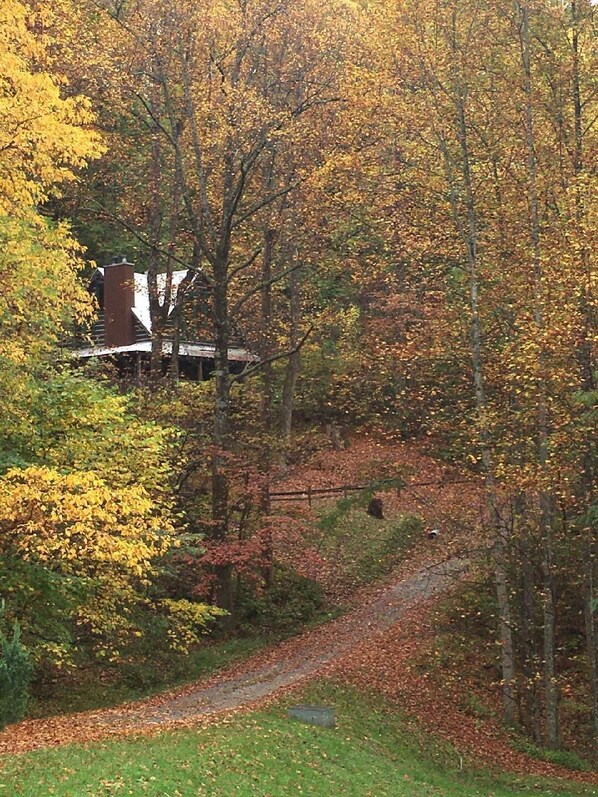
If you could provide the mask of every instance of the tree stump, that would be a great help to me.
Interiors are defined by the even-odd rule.
[[[367,510],[367,514],[377,519],[382,520],[384,519],[383,508],[383,504],[382,499],[378,498],[372,498],[368,506]]]

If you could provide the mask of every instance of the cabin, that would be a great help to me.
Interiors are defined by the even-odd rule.
[[[123,376],[140,377],[149,371],[152,342],[154,335],[147,274],[135,272],[134,266],[124,258],[117,258],[109,265],[95,270],[89,284],[89,291],[95,297],[98,310],[96,319],[86,338],[80,338],[73,348],[73,355],[82,360],[93,358],[106,358],[114,362]],[[170,277],[170,300],[166,308],[167,274],[158,274],[157,299],[163,308],[162,369],[165,374],[170,367],[174,349],[177,354],[177,372],[181,378],[199,381],[209,378],[215,369],[214,356],[215,346],[210,340],[209,309],[209,285],[201,272],[174,271]],[[231,373],[241,373],[248,363],[255,361],[256,357],[239,339],[233,340],[228,353]]]

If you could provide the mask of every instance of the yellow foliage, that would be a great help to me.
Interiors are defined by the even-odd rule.
[[[89,301],[78,283],[78,274],[82,266],[81,249],[75,244],[66,225],[51,225],[36,212],[37,207],[51,196],[59,194],[61,183],[75,179],[78,171],[102,151],[100,137],[88,128],[93,120],[89,100],[79,96],[67,96],[63,79],[47,71],[46,41],[35,33],[30,8],[19,0],[4,0],[0,5],[0,358],[19,364],[32,359],[56,342],[70,319],[80,320],[89,313]]]
[[[51,562],[62,572],[70,572],[86,567],[96,567],[100,562],[140,577],[147,575],[151,560],[166,551],[170,544],[168,535],[173,530],[168,520],[159,514],[143,487],[114,488],[92,473],[78,472],[65,475],[46,467],[33,467],[23,470],[11,470],[0,481],[0,525],[3,530],[1,545],[27,559]]]
[[[75,319],[82,320],[88,317],[91,310],[89,297],[80,284],[78,274],[83,264],[79,256],[80,249],[71,238],[65,224],[52,228],[45,220],[31,212],[26,219],[0,215],[0,358],[18,364],[34,361],[57,343],[67,326]]]
[[[225,616],[228,612],[215,606],[201,603],[194,603],[185,599],[176,600],[164,599],[161,604],[168,610],[170,617],[170,627],[167,631],[171,647],[180,652],[186,652],[192,645],[197,643],[202,632],[210,622],[218,617]]]
[[[114,487],[91,472],[60,473],[48,467],[31,467],[26,469],[9,471],[0,481],[0,558],[33,569],[33,573],[51,574],[52,589],[61,595],[77,585],[72,621],[100,638],[112,639],[129,626],[128,614],[134,605],[145,600],[144,591],[149,579],[156,571],[156,563],[174,545],[173,526],[166,512],[154,503],[143,486]],[[33,606],[31,618],[21,617],[25,633],[36,621]],[[43,655],[54,656],[50,648]],[[62,616],[61,623],[70,619]]]
[[[0,7],[0,214],[20,213],[43,202],[52,193],[57,193],[60,183],[74,178],[76,171],[102,151],[98,135],[85,129],[93,119],[88,100],[79,96],[63,98],[59,78],[43,71],[44,49],[42,44],[28,28],[28,8],[18,0],[4,0]]]

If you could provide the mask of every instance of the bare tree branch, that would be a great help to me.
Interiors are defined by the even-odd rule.
[[[248,366],[239,374],[231,376],[230,380],[231,384],[240,381],[245,378],[262,369],[267,364],[289,357],[301,350],[301,349],[314,329],[314,325],[311,325],[294,347],[288,350],[269,356],[250,366]]]
[[[303,267],[303,263],[298,263],[290,268],[273,276],[272,278],[264,282],[261,282],[248,291],[235,303],[231,309],[231,316],[234,317],[239,310],[250,298],[269,286],[278,282],[285,277]]]

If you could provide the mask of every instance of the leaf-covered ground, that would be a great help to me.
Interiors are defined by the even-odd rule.
[[[0,752],[15,753],[139,732],[148,733],[177,726],[217,725],[240,708],[248,710],[279,699],[280,695],[301,687],[306,680],[316,682],[332,675],[339,682],[355,687],[363,693],[377,692],[384,696],[389,706],[414,718],[425,731],[450,744],[466,766],[492,766],[508,772],[550,777],[564,777],[581,782],[598,784],[595,773],[570,772],[560,767],[533,759],[512,749],[508,738],[497,724],[488,719],[481,721],[459,709],[459,699],[452,689],[439,691],[435,682],[419,672],[416,664],[428,646],[432,632],[429,613],[434,593],[450,584],[456,576],[460,563],[457,559],[446,569],[420,570],[374,596],[370,590],[369,601],[349,615],[258,654],[248,661],[208,681],[118,709],[23,723],[5,730],[0,736]]]
[[[385,479],[400,478],[404,485],[398,492],[394,487],[375,493],[383,502],[385,521],[378,521],[368,517],[363,509],[342,515],[332,532],[320,528],[321,519],[334,510],[335,500],[329,497],[315,498],[311,510],[306,501],[275,502],[274,507],[277,512],[286,516],[278,525],[278,532],[274,537],[279,557],[304,575],[317,581],[324,589],[329,601],[339,604],[349,601],[357,586],[373,576],[382,577],[393,561],[384,548],[401,534],[401,526],[412,517],[421,519],[420,543],[430,529],[440,529],[439,547],[447,558],[478,547],[482,506],[482,486],[469,475],[428,455],[419,444],[364,434],[352,439],[348,447],[337,451],[328,449],[316,452],[306,464],[299,465],[280,475],[272,490],[297,491],[355,485],[365,485]],[[410,557],[428,556],[428,549],[417,544],[418,539],[405,539],[398,559],[402,558],[407,548],[411,549]],[[377,549],[383,554],[377,574],[370,557]]]
[[[116,708],[37,720],[25,721],[0,733],[0,753],[15,753],[82,740],[96,740],[109,735],[145,731],[176,724],[195,723],[203,718],[251,706],[322,672],[326,667],[334,664],[361,642],[390,627],[452,584],[464,566],[459,559],[436,566],[422,567],[398,580],[396,584],[364,593],[362,603],[349,614],[255,655],[245,662],[213,677],[146,700]]]
[[[480,774],[461,761],[455,751],[446,746],[433,744],[411,723],[382,700],[342,686],[336,681],[326,681],[257,713],[229,718],[201,729],[184,729],[150,738],[134,737],[91,745],[46,750],[4,761],[0,777],[0,793],[18,797],[105,797],[127,794],[131,797],[223,797],[295,797],[301,795],[332,797],[522,797],[531,793],[557,797],[595,794],[591,789],[524,777],[514,778],[498,774]],[[326,729],[300,724],[286,718],[286,706],[294,698],[336,706],[337,728]]]
[[[452,746],[452,753],[466,768],[481,765],[538,777],[564,777],[581,782],[598,784],[595,773],[569,771],[514,751],[507,735],[492,718],[479,718],[463,710],[455,681],[439,686],[439,678],[430,679],[420,662],[433,651],[430,609],[437,594],[450,588],[464,568],[465,553],[475,539],[479,505],[476,488],[438,485],[424,488],[426,496],[406,490],[399,496],[387,494],[387,506],[398,512],[417,510],[424,515],[426,525],[441,525],[443,535],[435,542],[423,535],[409,560],[405,561],[386,586],[369,586],[354,594],[354,609],[347,615],[266,650],[212,678],[142,702],[116,709],[21,723],[0,733],[0,753],[11,754],[137,732],[148,734],[174,726],[218,727],[235,713],[279,700],[281,695],[331,676],[361,693],[380,693],[391,711],[409,715],[425,733]],[[353,480],[359,476],[359,469],[375,469],[376,444],[366,440],[347,451],[323,454],[322,480]],[[450,481],[452,473],[410,448],[385,446],[380,453],[383,461],[410,457],[412,468],[419,468],[418,481]],[[394,786],[353,792],[357,780],[341,780],[335,793],[391,795],[432,794],[503,794],[499,789],[466,791],[440,789],[432,783],[427,791],[399,791],[393,775],[387,774]],[[222,780],[212,791],[191,793],[287,794],[301,792],[267,791],[263,780],[260,786],[245,785],[245,791],[226,791]],[[120,740],[92,748],[97,751],[112,750],[115,756],[144,743]],[[47,753],[23,761],[60,761],[60,753]],[[234,718],[232,727],[240,729],[254,721],[249,718]],[[241,735],[231,741],[232,749],[252,744]],[[148,779],[146,791],[123,791],[132,794],[158,794]],[[112,794],[109,790],[93,792],[62,791],[55,794]],[[146,744],[168,747],[168,735]],[[294,765],[281,760],[281,772]],[[303,477],[311,483],[314,474],[304,471]],[[285,726],[275,731],[287,740]],[[222,731],[206,730],[209,737]],[[175,738],[194,740],[193,735]],[[370,764],[362,761],[365,773]],[[319,794],[315,787],[306,793]],[[115,792],[117,785],[105,786]]]

